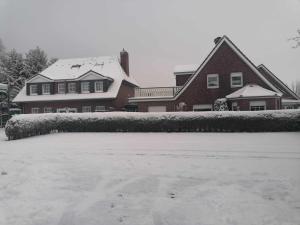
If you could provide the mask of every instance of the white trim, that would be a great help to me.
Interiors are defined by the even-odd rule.
[[[53,80],[40,74],[38,74],[28,80],[26,83],[37,83],[50,82],[54,82]]]
[[[36,114],[40,113],[39,110],[39,108],[37,107],[33,107],[32,109],[31,107],[31,112],[32,114]]]
[[[219,88],[219,75],[217,74],[207,74],[207,89],[215,89]],[[217,78],[217,86],[209,86],[209,78]]]
[[[38,85],[36,84],[29,84],[30,94],[30,95],[34,96],[38,95]],[[32,91],[32,87],[35,86],[36,88],[36,93],[33,93]]]
[[[82,82],[81,83],[81,93],[90,93],[90,82],[86,81]],[[83,90],[86,88],[87,88],[87,90]],[[88,86],[85,86],[86,85]]]
[[[146,98],[142,97],[144,98],[128,98],[129,103],[138,102],[146,102],[161,101],[171,101],[175,99],[172,98],[164,98],[160,97],[154,98],[156,97],[150,98]]]
[[[249,110],[252,111],[251,108],[252,107],[262,107],[263,105],[265,111],[266,109],[266,101],[250,101],[249,104]]]
[[[94,92],[101,93],[99,92],[104,92],[104,84],[103,80],[99,81],[100,80],[94,82]],[[98,90],[96,89],[97,83],[101,83],[102,85],[102,90]]]
[[[108,77],[106,77],[92,70],[91,70],[87,72],[83,75],[75,79],[76,80],[93,80],[104,79],[102,80],[107,79],[112,79]],[[90,76],[91,76],[91,78],[87,78]]]
[[[42,84],[42,94],[45,95],[50,95],[51,93],[51,88],[50,84]],[[48,86],[49,88],[49,92],[45,92],[45,86]]]
[[[66,86],[64,82],[58,82],[57,85],[57,93],[60,94],[65,94],[66,92]],[[63,86],[63,91],[64,89],[63,93],[60,89],[60,86]]]
[[[245,97],[241,97],[231,98],[225,98],[229,100],[234,100],[249,99],[254,99],[258,98],[256,99],[262,99],[260,98],[264,99],[267,98],[265,99],[270,98],[270,99],[274,98],[278,99],[281,97],[279,96],[249,96]]]
[[[241,72],[234,72],[230,74],[230,82],[231,88],[242,87],[243,87],[243,73]],[[231,79],[234,77],[240,77],[241,83],[239,85],[233,84],[233,80]]]
[[[287,91],[293,96],[297,99],[300,99],[300,97],[295,93],[291,90],[289,89],[287,85],[273,74],[265,65],[262,64],[258,66],[258,68],[262,68],[278,82],[283,86],[286,91]]]
[[[193,76],[184,86],[173,99],[174,100],[176,100],[187,88],[195,79],[205,66],[210,60],[223,43],[226,42],[231,48],[256,74],[271,88],[275,91],[281,93],[278,89],[271,84],[258,70],[237,48],[229,41],[228,37],[224,36],[223,36],[221,40],[214,48],[207,57],[201,65],[194,74]]]

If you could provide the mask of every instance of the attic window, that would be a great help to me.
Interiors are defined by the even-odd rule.
[[[79,64],[74,64],[76,65],[72,65],[71,68],[72,69],[77,68],[78,69],[82,66]]]

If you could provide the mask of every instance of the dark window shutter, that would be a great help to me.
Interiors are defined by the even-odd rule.
[[[107,92],[109,84],[108,80],[104,80],[103,83],[103,91],[106,92]]]
[[[40,82],[38,85],[37,83],[38,91],[38,95],[42,95],[42,84]]]
[[[65,83],[65,93],[68,93],[69,89],[68,89],[68,82]],[[58,88],[58,87],[57,88]],[[58,89],[57,89],[58,90]]]
[[[76,89],[78,90],[75,90],[79,93],[81,93],[81,82],[76,82]]]
[[[50,83],[50,93],[51,95],[55,94],[54,91],[55,93],[54,89],[55,91],[55,85],[54,87],[55,83],[54,82],[52,83]]]
[[[26,94],[29,95],[30,95],[30,84],[27,83],[26,86]]]
[[[93,93],[95,92],[94,88],[95,82],[94,81],[90,81],[89,84],[90,92]]]

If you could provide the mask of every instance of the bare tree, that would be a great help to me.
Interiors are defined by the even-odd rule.
[[[296,44],[292,47],[295,48],[296,48],[300,47],[300,29],[297,30],[297,35],[289,39],[290,41],[294,41],[295,43]]]

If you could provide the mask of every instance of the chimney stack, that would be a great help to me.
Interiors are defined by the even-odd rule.
[[[127,75],[128,77],[129,75],[129,55],[127,51],[125,51],[124,47],[123,49],[120,53],[120,64],[122,67],[124,71]]]
[[[221,39],[221,37],[218,37],[214,39],[215,46],[216,45],[217,45]]]

